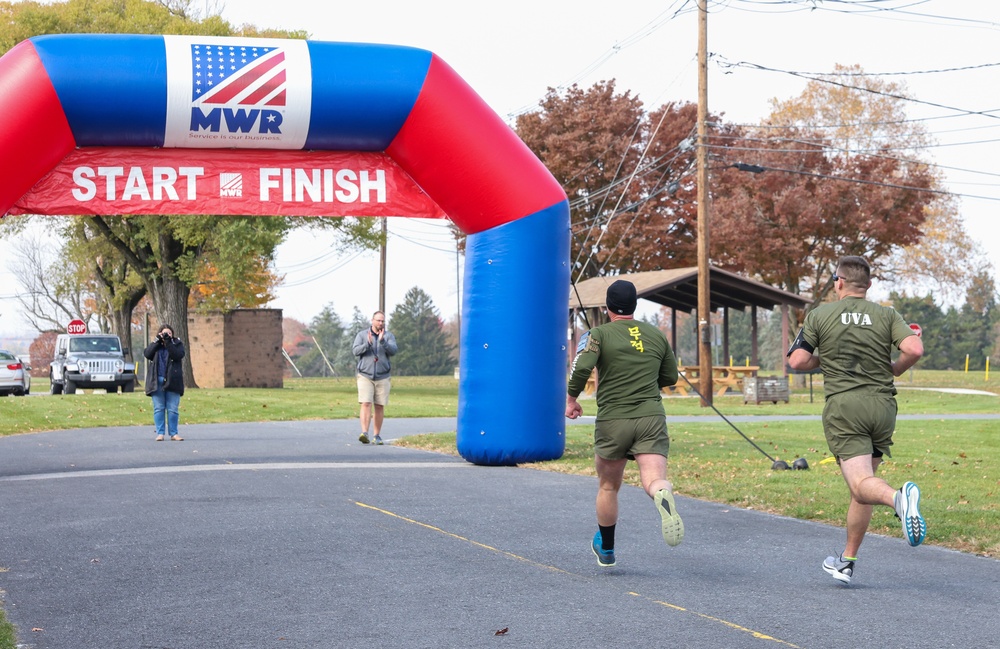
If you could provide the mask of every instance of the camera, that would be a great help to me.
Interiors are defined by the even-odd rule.
[[[163,332],[158,335],[159,340],[160,340],[165,343],[166,342],[170,341],[171,337],[168,333],[164,332]]]

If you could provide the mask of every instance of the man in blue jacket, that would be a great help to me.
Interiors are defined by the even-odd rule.
[[[360,409],[360,419],[362,430],[358,440],[367,445],[371,440],[377,445],[383,444],[380,433],[384,415],[384,408],[388,401],[390,389],[391,356],[397,353],[397,344],[393,334],[386,331],[384,312],[377,311],[372,316],[371,327],[357,334],[353,343],[353,354],[358,358],[357,369],[357,380]],[[369,439],[369,428],[373,418],[374,409],[374,439]]]

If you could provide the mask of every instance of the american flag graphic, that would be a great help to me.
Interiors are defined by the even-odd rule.
[[[197,104],[249,106],[286,106],[286,67],[284,50],[279,47],[250,47],[196,44],[191,44],[192,74],[192,102]]]

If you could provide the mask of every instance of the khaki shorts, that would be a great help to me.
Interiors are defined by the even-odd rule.
[[[359,403],[371,403],[384,406],[388,404],[390,389],[390,379],[388,378],[374,381],[362,375],[357,375],[358,397]]]
[[[897,412],[897,406],[894,396],[866,393],[864,394],[848,393],[834,395],[826,400],[822,417],[824,431],[830,451],[839,460],[845,460],[864,455],[883,456],[891,456],[890,450]]]
[[[669,450],[669,440],[664,414],[638,418],[614,419],[599,421],[595,423],[595,454],[606,460],[634,459],[636,454],[656,454],[667,457]]]

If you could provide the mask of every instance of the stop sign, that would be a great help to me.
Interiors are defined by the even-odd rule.
[[[83,334],[87,332],[87,328],[86,323],[82,320],[78,319],[74,319],[68,324],[66,329],[68,334]]]
[[[922,335],[922,329],[918,324],[914,323],[909,323],[909,328],[919,337],[923,336]]]

